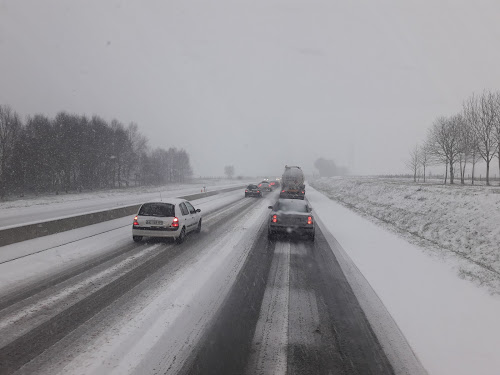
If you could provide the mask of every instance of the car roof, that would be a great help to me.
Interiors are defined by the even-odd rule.
[[[302,206],[308,205],[307,201],[305,201],[301,199],[293,199],[283,198],[279,198],[278,200],[278,204],[279,203],[283,202],[284,203],[293,205]]]
[[[157,201],[144,202],[143,204],[169,204],[176,205],[187,201],[185,199],[177,198],[168,198],[167,200]]]

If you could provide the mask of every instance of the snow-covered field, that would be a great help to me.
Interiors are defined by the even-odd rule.
[[[453,262],[460,277],[469,279],[486,286],[490,292],[500,293],[500,187],[455,186],[432,184],[414,183],[410,180],[363,177],[347,177],[345,178],[324,178],[313,181],[311,185],[332,199],[372,220],[376,223],[397,232],[413,243],[430,250],[430,254],[446,257],[457,258]]]
[[[430,252],[385,227],[378,225],[380,221],[371,222],[359,214],[360,210],[352,211],[308,186],[307,197],[313,208],[322,230],[330,232],[333,236],[326,235],[353,289],[388,356],[397,356],[402,342],[398,338],[397,326],[399,328],[429,374],[456,375],[468,375],[472,374],[495,375],[499,373],[500,359],[498,352],[500,345],[500,296],[477,286],[467,280],[457,277],[456,268],[465,266],[458,257],[436,257]],[[434,196],[436,205],[444,205],[447,197],[454,189],[448,192],[422,186],[416,199],[400,197],[397,193],[407,195],[420,187],[398,183],[393,186],[385,181],[348,179],[342,180],[316,180],[315,185],[337,200],[344,196],[361,208],[370,207],[375,213],[382,214],[390,204],[381,197],[394,196],[389,202],[403,202],[394,206],[411,213],[410,208],[403,205],[406,201],[427,202]],[[397,325],[396,330],[391,323],[381,319],[384,308],[390,313]],[[401,369],[405,367],[405,358],[395,358]],[[442,220],[440,214],[428,220]],[[414,374],[410,363],[406,373]],[[356,198],[356,192],[364,191],[364,195]],[[470,203],[473,196],[465,200]],[[428,199],[418,201],[423,196]],[[380,297],[383,307],[378,301]]]

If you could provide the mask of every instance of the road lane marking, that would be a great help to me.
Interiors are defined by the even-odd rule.
[[[276,242],[275,251],[272,261],[269,275],[252,344],[252,352],[247,369],[247,374],[264,375],[275,375],[286,374],[287,368],[288,322],[289,292],[290,286],[290,242]]]
[[[306,265],[311,259],[308,253],[308,247],[302,242],[295,243],[291,248],[291,262],[290,266],[291,280],[291,288],[289,306],[289,323],[288,346],[304,346],[313,348],[317,345],[318,331],[321,323],[319,313],[317,298],[317,292],[312,285],[308,284],[308,280],[311,280],[310,271]]]

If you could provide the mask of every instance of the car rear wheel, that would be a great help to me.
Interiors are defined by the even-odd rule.
[[[314,242],[315,238],[315,233],[311,233],[313,234],[309,234],[308,237],[311,242]]]
[[[143,237],[144,236],[133,236],[133,240],[134,242],[138,242],[142,241]]]
[[[202,220],[203,219],[200,219],[197,227],[196,232],[199,233],[201,232]]]
[[[269,230],[268,233],[268,239],[270,240],[274,240],[276,236],[274,232]]]
[[[248,197],[248,195],[249,194],[245,193],[245,197]]]
[[[186,233],[185,227],[183,227],[179,235],[176,240],[177,243],[179,244],[183,242],[184,242],[185,237]]]

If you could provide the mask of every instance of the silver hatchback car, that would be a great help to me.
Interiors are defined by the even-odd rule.
[[[134,218],[132,229],[132,236],[134,241],[139,242],[145,237],[152,237],[171,238],[175,239],[178,243],[182,243],[188,233],[193,231],[200,232],[202,223],[201,210],[196,208],[188,201],[181,199],[172,199],[167,202],[151,202],[142,204],[137,214]]]
[[[315,224],[313,215],[311,213],[312,210],[308,204],[304,200],[290,199],[279,199],[274,206],[268,206],[272,210],[268,224],[268,235],[269,239],[273,239],[277,233],[307,235],[310,240],[314,242],[315,234]]]

